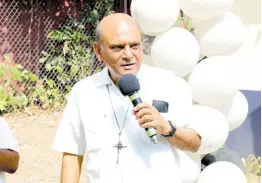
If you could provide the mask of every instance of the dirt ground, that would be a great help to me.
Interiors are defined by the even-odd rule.
[[[4,118],[6,119],[19,143],[20,161],[20,165],[18,171],[14,174],[10,175],[6,173],[6,182],[9,183],[59,183],[60,178],[61,162],[61,154],[51,150],[51,146],[56,130],[59,120],[62,114],[62,111],[51,112],[35,110],[36,111],[30,111],[31,115],[25,114],[13,114],[5,115]],[[82,171],[80,183],[86,183],[87,181],[86,175],[84,171]]]

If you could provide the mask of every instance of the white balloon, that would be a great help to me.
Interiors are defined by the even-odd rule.
[[[175,150],[177,150],[179,162],[181,175],[181,179],[182,183],[195,183],[201,171],[201,160],[200,155],[199,155],[195,153],[181,151],[177,149]]]
[[[244,42],[238,50],[231,55],[234,56],[238,56],[240,57],[245,56],[245,57],[250,55],[247,55],[251,53],[249,52],[252,51],[260,39],[261,31],[261,25],[251,25],[244,29]]]
[[[178,18],[180,11],[179,5],[178,4],[178,0],[161,0],[163,1],[155,0],[133,0],[130,7],[132,16],[136,21],[141,29],[142,32],[148,35],[150,35],[154,36],[161,32],[162,32],[172,27],[175,23]]]
[[[219,111],[209,106],[201,105],[198,104],[193,106],[192,115],[192,119],[194,123],[194,129],[201,137],[201,143],[200,147],[197,152],[197,154],[207,154],[215,151],[222,147],[226,141],[228,136],[229,130],[229,126],[227,121],[224,115]]]
[[[261,90],[262,74],[261,69],[260,71],[261,66],[262,54],[261,49],[262,51],[262,42],[260,38],[262,34],[261,33],[261,25],[253,25],[246,28],[245,41],[244,43],[239,50],[231,55],[232,59],[232,60],[237,68],[238,67],[240,75],[239,76],[238,83],[237,80],[235,84],[239,89],[246,90]]]
[[[192,18],[198,20],[211,19],[224,14],[230,10],[233,4],[233,0],[179,0],[180,9],[186,14]]]
[[[199,59],[200,54],[199,47],[198,43],[196,39],[188,30],[178,27],[174,27],[157,36],[154,41],[151,48],[151,52],[152,60],[155,66],[169,70],[175,73],[178,77],[183,77],[187,75],[193,71]]]
[[[229,162],[221,161],[213,163],[205,168],[201,173],[197,181],[197,183],[247,183],[247,180],[244,174],[240,168],[234,164]]]
[[[229,11],[228,13],[221,17],[209,20],[204,20],[197,23],[195,27],[194,33],[196,37],[199,42],[201,54],[206,56],[223,55],[229,55],[238,50],[244,41],[244,25],[240,18]]]
[[[231,62],[230,57],[222,56],[214,56],[205,59],[198,64],[195,69],[190,75],[188,79],[188,83],[191,87],[193,96],[193,100],[200,104],[208,105],[214,107],[221,106],[231,101],[233,97],[238,90],[238,89],[234,87],[234,84],[237,79],[238,73],[234,73],[235,71],[234,66]]]
[[[238,128],[245,120],[247,116],[248,112],[248,103],[246,98],[239,90],[234,96],[232,101],[222,106],[217,108],[220,111],[225,115],[229,124],[229,130],[232,131]]]

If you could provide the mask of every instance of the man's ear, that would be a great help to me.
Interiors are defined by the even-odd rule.
[[[101,51],[101,46],[98,42],[94,42],[93,47],[94,50],[97,58],[99,62],[100,62],[104,61],[102,60]]]

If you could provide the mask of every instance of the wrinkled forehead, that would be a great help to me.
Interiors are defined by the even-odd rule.
[[[113,25],[113,24],[108,26],[104,26],[101,33],[101,40],[106,44],[115,44],[119,43],[140,42],[141,40],[141,36],[139,28],[132,22],[120,21],[117,25]]]

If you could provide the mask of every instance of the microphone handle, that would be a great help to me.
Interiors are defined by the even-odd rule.
[[[157,142],[157,133],[155,129],[153,128],[145,128],[145,130],[147,134],[154,144],[158,143]],[[135,107],[139,104],[143,102],[142,101],[137,92],[134,92],[133,94],[129,96],[131,101],[132,101],[133,106]]]

